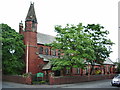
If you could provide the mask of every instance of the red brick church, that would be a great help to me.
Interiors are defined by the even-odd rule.
[[[57,58],[60,55],[59,50],[52,50],[51,47],[47,46],[44,45],[52,42],[55,40],[55,37],[48,35],[37,32],[37,26],[38,24],[36,16],[34,7],[34,3],[31,3],[30,7],[28,11],[28,13],[25,20],[25,27],[24,27],[22,22],[20,23],[19,24],[19,33],[23,35],[24,36],[24,40],[23,40],[25,45],[26,45],[25,53],[26,69],[26,73],[31,72],[33,74],[37,74],[35,73],[41,72],[45,74],[43,75],[48,75],[49,72],[52,72],[51,67],[52,67],[50,61],[49,63],[49,59],[53,58]],[[101,65],[96,63],[94,68],[101,70],[101,74],[110,74],[114,73],[114,66],[112,61],[111,61],[108,57],[104,63],[105,64],[101,66]],[[72,70],[66,70],[65,68],[63,75],[70,75],[68,74],[72,73],[72,75],[85,75],[90,72],[90,68],[91,66],[90,64],[86,65],[89,66],[84,70],[83,70],[80,68],[72,68]],[[56,75],[61,75],[61,73],[60,72],[56,72]],[[105,67],[104,69],[102,68]]]

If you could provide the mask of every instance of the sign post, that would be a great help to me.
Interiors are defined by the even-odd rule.
[[[42,72],[38,73],[37,74],[37,79],[40,77],[42,77],[42,81],[43,81],[44,73],[40,73]]]

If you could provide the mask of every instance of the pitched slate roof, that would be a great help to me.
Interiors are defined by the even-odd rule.
[[[105,64],[110,64],[114,65],[114,63],[110,58],[106,58],[104,62],[102,63]],[[86,60],[84,60],[84,63],[88,64],[92,64],[90,62],[86,62]],[[94,63],[94,65],[100,65],[102,64]]]
[[[44,65],[42,69],[45,70],[50,69],[52,65],[50,61],[50,59],[55,58],[59,58],[56,56],[47,55],[39,54],[39,57],[44,59],[43,60],[43,61],[47,61],[48,63],[45,65]]]
[[[103,64],[114,64],[113,60],[112,62],[111,59],[107,58],[106,58]]]
[[[59,58],[57,56],[47,55],[39,54],[39,57],[44,59],[42,60],[45,61],[50,61],[50,59],[55,58]]]
[[[53,42],[54,40],[55,42],[55,37],[53,36],[41,33],[37,33],[37,43],[40,44],[48,44]]]
[[[42,70],[46,70],[51,69],[52,65],[49,61],[45,66],[43,66]]]
[[[28,13],[26,17],[26,21],[30,20],[36,22],[37,22],[37,20],[34,7],[34,3],[31,3],[30,7],[28,11]]]
[[[53,42],[54,40],[55,42],[55,36],[53,36],[41,33],[37,33],[37,43],[40,44],[48,44]],[[48,56],[44,55],[40,55],[39,57],[43,57],[44,59],[44,61],[49,61],[49,59],[53,58],[57,58],[56,57],[52,57],[47,55]],[[103,64],[114,64],[114,62],[113,62],[108,58],[106,58]],[[96,64],[94,65],[98,65],[100,64]]]

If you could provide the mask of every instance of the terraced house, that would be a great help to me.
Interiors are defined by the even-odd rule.
[[[52,66],[50,62],[49,63],[49,59],[54,58],[56,58],[60,56],[59,50],[52,50],[51,47],[44,45],[52,42],[56,39],[54,38],[56,37],[48,35],[37,32],[37,30],[40,28],[37,28],[38,23],[37,20],[34,7],[34,3],[31,3],[30,8],[29,7],[28,13],[25,20],[25,28],[22,22],[20,23],[19,24],[19,33],[23,35],[24,37],[24,41],[23,39],[25,46],[26,44],[25,55],[26,69],[26,73],[31,72],[32,74],[36,74],[36,73],[40,72],[44,73],[45,77],[49,78],[48,77],[50,72],[53,72],[55,76],[68,76],[72,74],[74,76],[82,76],[87,75],[89,74],[91,65],[88,62],[87,68],[84,70],[83,70],[80,68],[70,68],[73,70],[67,70],[66,68],[62,74],[61,71],[54,71],[54,73],[51,69]],[[93,74],[97,73],[102,74],[113,74],[114,72],[114,65],[112,61],[108,58],[107,58],[103,65],[102,65],[95,63],[94,68],[96,71],[100,70],[100,73],[95,71],[94,72]],[[104,70],[103,68],[104,66]]]

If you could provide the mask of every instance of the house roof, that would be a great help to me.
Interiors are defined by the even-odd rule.
[[[55,58],[59,58],[57,56],[47,55],[39,54],[39,57],[44,59],[42,60],[45,61],[50,61],[50,59]]]
[[[55,36],[53,36],[41,33],[37,33],[37,43],[40,44],[48,44],[53,42],[54,40],[55,42]]]
[[[42,70],[46,70],[50,69],[52,65],[51,64],[49,61],[45,66],[43,66]]]
[[[39,54],[39,57],[44,59],[43,60],[43,61],[47,61],[48,63],[45,65],[44,65],[42,69],[45,70],[50,69],[52,65],[50,61],[50,59],[55,58],[59,58],[56,56],[47,55]]]
[[[103,64],[114,64],[114,63],[113,60],[112,62],[110,58],[106,58]]]
[[[53,36],[41,33],[37,33],[37,43],[40,44],[48,44],[53,42],[54,40],[55,42],[55,36]],[[47,55],[45,55],[39,54],[40,59],[41,58],[43,58],[44,61],[50,61],[48,60],[52,58],[56,58],[58,57]],[[114,62],[113,62],[108,58],[106,58],[103,64],[114,64]],[[96,63],[95,63],[95,65],[100,65]],[[86,62],[86,64],[87,64],[87,63]]]

